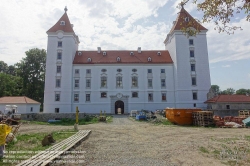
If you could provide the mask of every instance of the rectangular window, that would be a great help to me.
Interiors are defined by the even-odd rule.
[[[59,113],[59,108],[55,108],[55,113]]]
[[[31,107],[30,110],[30,112],[33,112],[33,107]]]
[[[195,64],[191,64],[191,71],[195,71]]]
[[[193,39],[189,39],[189,45],[194,45],[194,43]]]
[[[79,69],[75,69],[75,74],[79,74]]]
[[[190,57],[194,57],[194,50],[190,50]]]
[[[62,47],[62,41],[58,41],[58,47]]]
[[[105,92],[101,92],[101,98],[106,98],[107,97],[107,93]]]
[[[62,53],[61,52],[57,52],[57,59],[60,60],[62,59]]]
[[[86,69],[86,74],[91,74],[91,69]]]
[[[197,92],[193,92],[193,100],[197,100]]]
[[[196,77],[192,77],[192,85],[196,85]]]
[[[165,73],[165,69],[161,69],[161,73]]]
[[[90,79],[86,79],[86,88],[91,88],[91,80]]]
[[[148,93],[148,101],[153,101],[153,93]]]
[[[79,80],[77,78],[75,81],[75,86],[73,87],[78,88],[79,88]]]
[[[101,87],[107,87],[107,77],[103,77],[105,76],[101,77]]]
[[[196,107],[196,103],[195,104],[194,102],[193,107]]]
[[[79,101],[79,94],[77,93],[78,94],[74,94],[74,101],[77,102]]]
[[[90,94],[86,94],[86,101],[90,101]]]
[[[132,92],[132,98],[138,97],[138,92]]]
[[[166,93],[162,93],[162,101],[166,101],[167,100],[166,97]]]
[[[152,80],[153,79],[148,79],[148,88],[152,88],[153,87]]]
[[[57,71],[56,69],[57,73],[61,73],[61,66],[57,66]]]
[[[226,105],[226,109],[230,109],[230,105]]]
[[[152,69],[148,69],[148,73],[152,73]]]
[[[165,80],[166,79],[161,79],[161,86],[162,88],[166,87]]]
[[[60,101],[60,94],[55,94],[55,101]]]
[[[138,87],[138,80],[136,76],[133,76],[132,79],[132,87]]]
[[[61,79],[59,78],[57,78],[56,81],[56,87],[59,88],[61,83]]]
[[[116,87],[122,87],[122,78],[123,77],[120,76],[116,77]]]

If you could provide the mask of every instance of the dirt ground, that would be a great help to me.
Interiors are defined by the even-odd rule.
[[[214,128],[192,127],[187,127],[171,125],[156,125],[149,123],[132,120],[126,116],[115,116],[112,123],[102,123],[78,126],[80,130],[92,130],[92,132],[87,140],[83,141],[75,150],[76,151],[82,152],[81,159],[84,159],[84,163],[77,164],[79,165],[102,166],[106,165],[113,166],[130,166],[134,165],[139,166],[198,166],[243,165],[250,165],[250,128]],[[73,129],[73,126],[53,126],[24,124],[20,129],[20,133],[45,132],[57,131],[64,129]],[[78,165],[69,163],[65,165]]]

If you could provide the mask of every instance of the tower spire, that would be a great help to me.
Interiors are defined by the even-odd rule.
[[[67,6],[66,5],[64,9],[66,13],[68,9],[67,10]]]

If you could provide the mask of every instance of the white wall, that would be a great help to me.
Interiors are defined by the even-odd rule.
[[[40,104],[11,104],[5,103],[7,104],[0,104],[0,111],[4,112],[3,111],[5,110],[5,106],[8,105],[16,105],[17,107],[18,114],[29,113],[38,113],[40,112]],[[33,109],[33,111],[31,112],[31,106]]]

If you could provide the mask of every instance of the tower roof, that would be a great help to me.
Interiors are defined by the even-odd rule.
[[[181,30],[183,26],[184,27],[189,28],[187,27],[192,27],[200,31],[203,30],[208,30],[204,27],[193,18],[184,8],[185,7],[182,7],[175,22],[174,23],[172,29],[170,31],[171,34],[174,30]]]
[[[58,22],[47,31],[47,33],[50,32],[55,32],[59,30],[61,30],[65,32],[69,32],[67,33],[73,32],[74,34],[74,31],[71,24],[67,14],[67,8],[65,8],[65,12],[62,17],[58,20]],[[64,23],[62,22],[63,20],[64,22]]]

